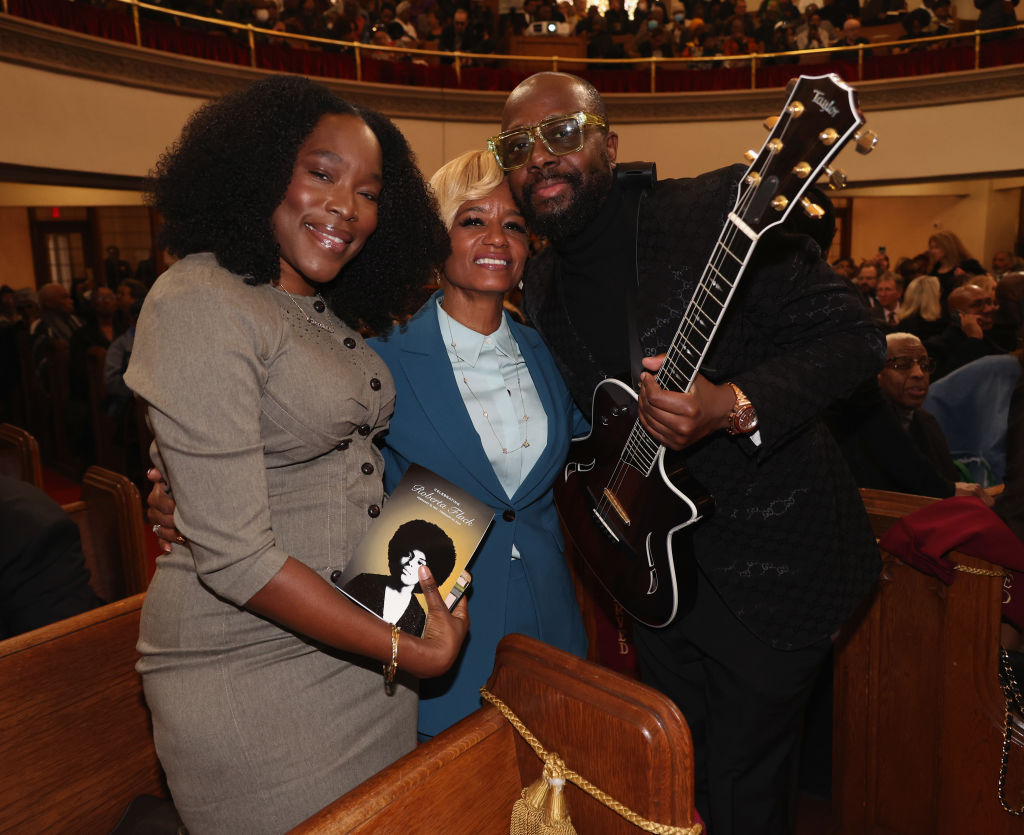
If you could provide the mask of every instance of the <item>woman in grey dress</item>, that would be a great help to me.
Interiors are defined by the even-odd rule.
[[[434,677],[450,667],[468,629],[464,603],[449,615],[428,572],[420,574],[430,613],[423,638],[395,637],[390,626],[350,602],[326,581],[332,570],[343,566],[382,504],[382,458],[372,440],[387,424],[395,398],[391,375],[356,330],[386,324],[447,253],[447,240],[405,140],[387,119],[343,102],[323,87],[301,78],[272,77],[216,101],[194,114],[180,140],[160,161],[151,184],[151,201],[165,220],[160,243],[181,259],[155,283],[142,312],[126,381],[145,402],[156,439],[154,457],[178,503],[177,525],[189,541],[161,557],[143,609],[139,662],[160,758],[176,805],[191,834],[284,832],[415,746],[416,692],[401,676]],[[397,660],[400,675],[392,696],[386,694],[380,669]]]

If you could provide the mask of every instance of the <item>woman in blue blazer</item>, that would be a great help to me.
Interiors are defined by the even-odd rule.
[[[494,523],[470,569],[474,578],[469,593],[470,631],[459,660],[444,677],[421,682],[419,728],[421,736],[433,736],[480,707],[479,689],[491,673],[497,643],[508,632],[522,632],[581,656],[586,652],[586,639],[565,557],[559,522],[553,503],[552,484],[563,467],[571,437],[586,432],[586,423],[573,401],[549,352],[536,332],[511,320],[503,311],[503,295],[519,283],[529,248],[525,227],[497,164],[488,152],[467,152],[441,168],[430,181],[452,240],[452,253],[439,280],[440,290],[405,324],[370,342],[392,372],[397,392],[395,411],[385,440],[385,489],[391,492],[411,463],[423,465],[486,502],[495,511]]]

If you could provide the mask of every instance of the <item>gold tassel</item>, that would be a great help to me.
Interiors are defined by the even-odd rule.
[[[545,758],[545,763],[542,776],[531,785],[523,789],[521,798],[514,804],[510,826],[510,835],[576,835],[565,802],[563,789],[565,782],[565,765],[556,754],[548,754]]]

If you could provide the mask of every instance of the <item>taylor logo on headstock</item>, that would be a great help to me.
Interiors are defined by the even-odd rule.
[[[838,106],[831,100],[820,89],[813,92],[812,100],[822,111],[833,117],[837,116],[839,112]]]
[[[556,504],[571,540],[608,593],[636,619],[652,626],[664,626],[686,607],[695,581],[695,566],[686,529],[712,508],[713,498],[686,472],[685,455],[666,461],[665,450],[638,421],[636,392],[622,382],[608,378],[594,390],[591,434],[573,443],[563,475],[555,484]],[[845,174],[829,165],[845,143],[855,136],[857,150],[867,154],[878,140],[872,131],[857,132],[864,120],[857,107],[854,91],[834,74],[793,79],[783,112],[765,123],[771,133],[760,150],[746,153],[750,165],[738,185],[736,201],[655,379],[664,390],[689,391],[760,237],[796,209],[814,220],[827,214],[804,193],[824,174],[833,188],[845,185]]]

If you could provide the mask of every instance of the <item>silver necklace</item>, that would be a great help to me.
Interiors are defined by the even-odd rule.
[[[490,420],[489,415],[470,385],[463,370],[460,370],[462,381],[480,409],[483,417],[495,438],[502,453],[507,455],[520,449],[531,447],[528,439],[529,419],[525,406],[525,400],[522,391],[519,368],[519,363],[512,357],[516,370],[516,380],[520,398],[524,425],[524,439],[520,445],[511,450],[506,448]],[[449,332],[449,343],[452,348],[457,360],[462,363],[463,369],[469,364],[458,352],[451,325],[451,317],[442,306],[447,320]],[[508,327],[507,320],[504,321],[510,345],[515,344]]]
[[[281,285],[276,285],[280,290],[284,291],[308,323],[329,333],[335,333],[335,328],[329,324],[313,319],[301,306],[290,292],[286,288]],[[314,308],[319,312],[326,310],[326,304],[318,290],[314,293],[318,301],[314,303]]]

